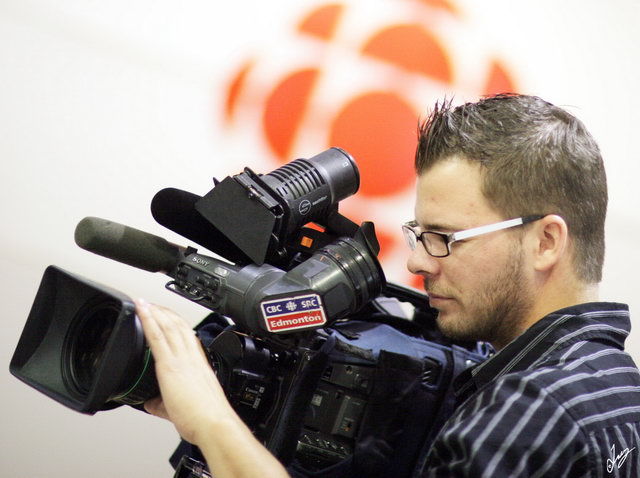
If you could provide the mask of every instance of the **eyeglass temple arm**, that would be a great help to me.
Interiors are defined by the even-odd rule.
[[[521,217],[488,225],[481,226],[452,234],[449,238],[450,242],[457,241],[474,237],[480,235],[513,227],[528,223],[540,219],[544,217],[544,215],[533,215],[529,216]]]

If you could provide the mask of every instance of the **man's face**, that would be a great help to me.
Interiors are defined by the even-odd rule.
[[[439,311],[438,326],[445,335],[455,339],[488,341],[499,349],[523,332],[527,313],[533,301],[532,280],[518,232],[502,230],[452,244],[450,256],[437,259],[428,255],[420,242],[408,260],[409,271],[422,276],[431,306]],[[491,208],[481,191],[481,170],[479,165],[459,158],[451,158],[435,165],[418,178],[415,218],[420,230],[449,233],[493,223],[507,219]]]

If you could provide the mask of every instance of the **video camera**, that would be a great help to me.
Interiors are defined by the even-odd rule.
[[[394,476],[408,475],[424,444],[452,410],[448,395],[451,379],[468,366],[487,357],[480,344],[453,344],[438,335],[425,295],[387,283],[377,257],[379,249],[372,223],[358,225],[338,213],[338,203],[358,190],[360,174],[353,158],[340,148],[332,148],[309,159],[297,159],[263,176],[247,169],[218,183],[204,197],[169,187],[156,194],[150,207],[156,221],[225,259],[199,254],[196,249],[174,245],[162,238],[100,218],[86,217],[76,226],[75,241],[81,248],[147,271],[166,273],[171,279],[166,288],[213,311],[195,330],[233,407],[267,448],[292,468],[313,472],[338,466],[376,476],[386,466],[395,470]],[[159,394],[153,362],[132,300],[123,293],[50,265],[46,270],[10,365],[11,374],[73,410],[89,414],[126,404],[141,409],[145,401]],[[187,463],[198,457],[197,450],[188,451],[175,476],[206,476],[206,472],[185,471]],[[409,302],[416,308],[411,321],[407,320],[398,300]],[[383,438],[391,447],[368,444],[372,437]],[[366,457],[383,456],[383,465]],[[406,437],[417,443],[406,447]],[[384,408],[396,406],[395,413]]]

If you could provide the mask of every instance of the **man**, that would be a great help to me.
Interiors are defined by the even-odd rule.
[[[403,227],[414,250],[407,264],[412,273],[422,275],[431,306],[439,310],[438,325],[445,334],[455,338],[490,341],[499,353],[471,371],[457,391],[461,405],[437,438],[427,460],[424,477],[526,477],[640,476],[640,378],[636,366],[622,348],[630,326],[627,306],[597,302],[604,255],[604,227],[607,199],[606,177],[598,147],[581,123],[565,111],[535,97],[502,95],[454,108],[447,104],[439,104],[422,126],[416,160],[418,180],[415,220]]]
[[[629,331],[628,309],[620,304],[596,303],[604,253],[604,223],[607,199],[606,181],[599,149],[582,124],[566,112],[533,96],[502,95],[454,108],[446,102],[437,106],[422,126],[416,160],[418,179],[415,219],[402,228],[413,250],[407,267],[423,277],[431,306],[439,310],[438,325],[451,338],[491,341],[498,353],[466,375],[457,388],[459,407],[437,437],[424,466],[423,477],[640,476],[640,376],[630,357],[623,352],[623,342]],[[190,329],[173,312],[139,303],[139,313],[155,357],[162,398],[147,403],[149,412],[170,418],[184,438],[201,447],[216,476],[286,476],[285,470],[258,444],[230,408]]]

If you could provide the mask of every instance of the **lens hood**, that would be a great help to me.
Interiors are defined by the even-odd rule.
[[[45,272],[28,318],[10,364],[10,372],[19,379],[53,399],[74,410],[88,414],[113,408],[128,402],[120,399],[137,384],[142,373],[149,367],[150,357],[145,344],[141,323],[135,315],[135,306],[132,300],[124,294],[53,266],[49,266]],[[145,394],[149,398],[157,392],[157,388]]]

